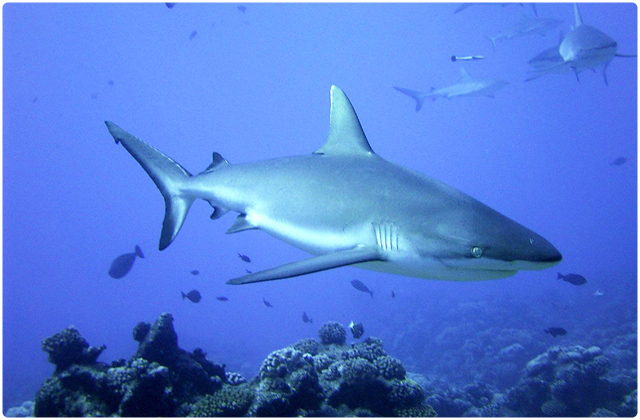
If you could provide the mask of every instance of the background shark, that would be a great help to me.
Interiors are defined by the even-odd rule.
[[[526,80],[529,81],[549,73],[556,72],[561,72],[571,69],[579,82],[579,75],[582,71],[590,69],[595,70],[601,67],[605,84],[609,85],[606,73],[609,63],[616,57],[624,57],[628,58],[637,57],[636,55],[617,54],[617,49],[618,45],[615,40],[595,27],[584,24],[577,4],[574,2],[574,14],[575,22],[573,28],[563,39],[558,48],[558,52],[563,61],[555,65],[541,70],[533,76]]]
[[[486,36],[486,38],[490,40],[495,51],[497,41],[506,40],[529,35],[536,34],[543,36],[563,23],[562,20],[546,18],[533,18],[527,17],[523,12],[522,17],[518,23],[512,27],[493,36]]]
[[[474,96],[485,96],[493,98],[495,92],[505,87],[509,83],[505,81],[490,79],[480,79],[474,78],[462,67],[460,67],[461,77],[458,82],[448,86],[440,88],[432,88],[428,94],[422,92],[394,86],[394,89],[411,97],[416,101],[416,113],[420,110],[425,99],[435,100],[439,97],[449,99],[457,97]]]
[[[229,280],[229,284],[243,284],[292,277],[354,264],[362,268],[414,277],[447,280],[481,280],[508,277],[520,270],[547,268],[558,263],[563,257],[547,240],[474,199],[437,181],[386,161],[372,151],[351,103],[340,89],[333,85],[331,92],[330,132],[326,144],[311,155],[275,159],[233,166],[215,152],[213,162],[203,173],[192,176],[176,162],[110,122],[105,123],[117,143],[121,143],[146,171],[164,196],[166,208],[159,249],[164,250],[177,236],[191,204],[198,198],[208,201],[214,209],[213,220],[232,210],[240,214],[227,234],[256,228],[318,256]]]

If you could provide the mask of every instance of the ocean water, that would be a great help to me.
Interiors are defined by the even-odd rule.
[[[362,322],[367,336],[381,337],[388,353],[402,360],[408,370],[453,388],[481,382],[497,392],[509,389],[521,379],[527,362],[553,346],[599,346],[611,362],[608,374],[637,376],[637,58],[614,58],[607,69],[608,87],[599,68],[594,72],[551,74],[529,82],[527,61],[569,32],[574,18],[572,4],[536,4],[539,17],[562,19],[563,23],[543,36],[537,34],[500,41],[494,49],[486,37],[508,29],[534,10],[528,6],[474,6],[454,14],[457,4],[244,4],[176,4],[141,4],[5,4],[3,8],[3,412],[32,398],[54,368],[41,348],[42,340],[73,324],[91,345],[107,345],[100,361],[131,357],[137,346],[130,333],[139,321],[153,322],[162,312],[171,312],[182,349],[205,348],[209,358],[251,378],[267,354],[305,337],[315,337],[323,322]],[[564,256],[559,266],[541,271],[522,271],[510,278],[478,282],[451,282],[417,279],[347,267],[291,279],[239,286],[226,285],[228,279],[305,258],[309,255],[256,229],[226,236],[235,214],[210,221],[211,208],[204,200],[194,203],[176,240],[165,251],[157,251],[164,210],[162,196],[138,164],[113,139],[103,123],[111,120],[196,173],[207,169],[215,150],[232,164],[311,153],[325,143],[329,128],[330,86],[337,85],[349,96],[374,151],[384,158],[455,187],[547,238]],[[620,54],[637,54],[637,8],[634,4],[580,4],[583,21],[615,39]],[[395,86],[427,92],[459,81],[462,66],[473,76],[510,82],[492,98],[483,96],[428,100],[417,113],[412,99],[391,88]],[[116,256],[133,251],[137,243],[145,254],[125,277],[113,280],[107,273]],[[557,279],[557,272],[582,274],[588,281],[579,287]],[[483,55],[485,59],[469,62],[451,62],[451,55]],[[195,288],[203,298],[197,305],[180,296]],[[351,287],[357,278],[375,292],[372,297]],[[554,338],[543,331],[550,327],[563,327],[568,334]],[[518,344],[517,357],[500,356]],[[313,318],[313,325],[301,321],[303,311]],[[610,165],[619,156],[627,159],[623,165]],[[242,262],[237,253],[249,255],[251,263]]]

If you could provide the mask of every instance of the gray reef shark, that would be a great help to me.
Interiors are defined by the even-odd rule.
[[[558,48],[558,52],[562,59],[560,63],[537,71],[537,73],[525,81],[529,81],[537,78],[549,73],[558,72],[562,72],[572,70],[575,74],[577,80],[579,81],[579,73],[585,70],[590,69],[594,70],[599,67],[602,67],[604,82],[608,85],[606,70],[610,62],[616,57],[623,57],[627,58],[638,57],[634,55],[617,54],[617,42],[597,28],[584,24],[577,4],[574,3],[574,7],[575,23],[572,29],[563,39]]]
[[[327,142],[314,153],[241,164],[230,164],[218,153],[213,153],[213,161],[203,173],[192,175],[174,160],[110,122],[105,122],[116,143],[121,143],[150,176],[163,195],[166,206],[159,247],[164,250],[178,234],[191,204],[198,198],[209,202],[214,210],[211,219],[217,219],[230,210],[239,214],[227,233],[258,229],[317,256],[229,280],[228,284],[241,284],[287,278],[350,265],[366,269],[420,278],[451,280],[482,280],[508,277],[520,270],[536,270],[551,267],[563,258],[555,247],[539,235],[465,194],[438,181],[385,160],[373,152],[349,99],[337,86],[331,89],[330,131]]]
[[[528,64],[538,71],[542,71],[554,68],[558,68],[558,64],[564,61],[559,51],[559,47],[562,42],[564,35],[561,30],[558,43],[554,46],[546,49],[541,52],[528,61]],[[564,68],[560,68],[561,72],[568,71]]]
[[[530,18],[523,14],[521,20],[511,28],[492,36],[486,36],[486,38],[490,40],[495,51],[497,41],[506,40],[528,35],[537,34],[543,36],[563,23],[563,21],[561,20],[546,18]]]
[[[454,14],[458,13],[472,6],[497,6],[504,7],[512,5],[517,3],[462,3],[460,6],[455,9]],[[536,5],[535,3],[529,3],[535,15],[538,16]],[[518,3],[520,6],[524,6],[524,3]]]
[[[430,99],[434,102],[438,97],[449,99],[457,97],[472,96],[487,96],[493,98],[495,92],[508,85],[508,82],[499,80],[489,79],[482,79],[472,78],[468,72],[462,67],[460,67],[461,77],[459,81],[451,85],[437,89],[432,87],[429,93],[425,93],[408,89],[393,86],[398,91],[411,97],[416,101],[416,112],[420,111],[425,99]]]

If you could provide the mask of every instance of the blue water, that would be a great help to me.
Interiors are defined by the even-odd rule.
[[[630,372],[637,367],[637,59],[615,58],[608,67],[608,87],[600,72],[554,74],[526,83],[529,58],[558,42],[559,30],[500,42],[495,51],[484,35],[495,34],[533,12],[529,7],[474,6],[454,15],[455,4],[247,4],[244,14],[235,4],[178,4],[172,9],[158,4],[6,4],[4,8],[3,218],[3,410],[31,399],[53,369],[41,347],[41,340],[73,324],[92,345],[107,344],[100,361],[131,357],[137,346],[130,333],[139,320],[151,322],[162,312],[172,312],[182,349],[204,348],[211,359],[251,378],[267,353],[305,337],[314,337],[324,321],[363,322],[366,334],[382,338],[388,353],[402,360],[409,370],[461,385],[479,378],[499,387],[512,386],[525,363],[552,345],[600,345],[615,363],[614,368]],[[162,197],[143,170],[109,134],[103,122],[109,119],[154,146],[194,173],[206,169],[215,150],[233,164],[313,152],[325,142],[328,131],[330,85],[339,85],[351,99],[374,151],[386,159],[445,182],[543,235],[561,251],[564,260],[555,268],[487,282],[446,282],[407,278],[348,267],[287,280],[238,287],[224,284],[233,277],[305,258],[307,254],[256,230],[225,236],[234,216],[210,221],[211,207],[203,201],[194,204],[176,241],[162,253],[157,250],[164,209]],[[457,82],[461,65],[450,61],[452,55],[486,55],[485,60],[462,64],[472,76],[506,80],[510,83],[492,98],[480,97],[427,101],[418,114],[411,99],[393,90],[392,85],[425,91]],[[582,19],[617,40],[619,53],[636,54],[637,12],[635,4],[582,4]],[[497,350],[517,342],[527,350],[510,378],[491,377]],[[126,277],[116,280],[107,275],[112,260],[138,245],[146,252]],[[574,19],[571,4],[537,4],[539,16],[565,19],[561,29],[567,34]],[[583,274],[589,283],[577,287],[556,279],[556,272]],[[356,277],[374,291],[374,298],[353,288],[349,282]],[[569,334],[554,339],[542,331],[551,326],[564,327]],[[196,305],[180,296],[197,288],[204,298]],[[474,363],[468,357],[469,340],[475,340]],[[621,155],[628,159],[621,167],[608,164]],[[632,335],[622,351],[616,338]],[[315,320],[313,324],[302,323],[303,310]],[[238,259],[237,252],[252,257],[249,264]]]

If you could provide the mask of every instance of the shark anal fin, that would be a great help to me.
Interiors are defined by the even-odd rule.
[[[324,255],[318,256],[250,274],[229,280],[227,284],[237,285],[288,278],[308,274],[363,262],[383,260],[380,254],[375,248],[363,247],[357,247]]]
[[[212,205],[214,209],[213,214],[209,217],[213,220],[219,219],[220,218],[226,214],[226,213],[230,210],[223,207]]]
[[[240,214],[236,219],[233,224],[226,232],[228,234],[235,233],[247,230],[253,229],[257,229],[258,227],[251,223],[246,219],[246,214]]]

